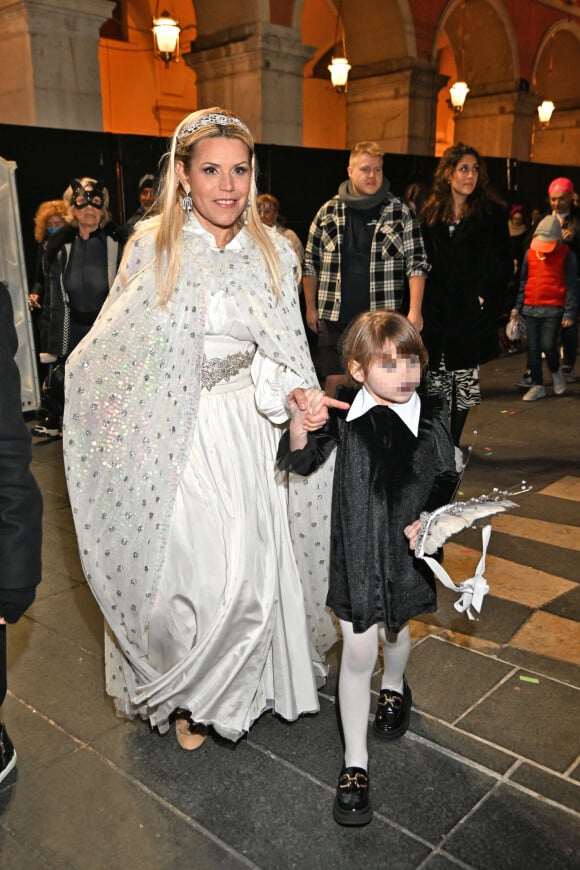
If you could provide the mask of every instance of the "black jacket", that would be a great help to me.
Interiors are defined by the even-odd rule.
[[[41,351],[65,358],[70,350],[70,304],[63,284],[63,280],[71,248],[78,235],[78,228],[68,225],[48,239],[46,251],[46,261],[48,268],[48,282],[42,309],[41,332]],[[127,236],[125,231],[116,226],[112,221],[97,231],[104,237],[106,248],[108,279],[108,286],[106,290],[110,290],[118,268]]]
[[[34,599],[35,589],[41,578],[42,500],[40,492],[30,470],[31,452],[31,438],[22,415],[20,380],[19,372],[14,358],[17,350],[17,339],[10,296],[6,284],[0,283],[0,615],[9,623],[16,622]]]
[[[497,356],[499,352],[498,314],[500,302],[513,272],[506,212],[499,206],[494,204],[489,214],[469,217],[459,223],[451,236],[447,224],[439,222],[432,226],[423,226],[428,257],[432,268],[427,280],[423,304],[424,327],[422,336],[429,353],[429,367],[436,370],[444,353],[447,370],[468,369]],[[479,296],[485,301],[481,306]]]

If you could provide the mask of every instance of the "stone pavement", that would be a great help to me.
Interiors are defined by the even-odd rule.
[[[465,444],[478,432],[462,488],[465,497],[528,480],[534,491],[518,499],[520,509],[494,519],[486,576],[491,586],[480,621],[472,623],[452,609],[453,595],[440,588],[440,610],[413,622],[414,649],[407,675],[415,697],[410,730],[400,741],[385,744],[369,736],[374,820],[368,827],[352,831],[335,825],[330,810],[341,756],[335,701],[337,649],[331,657],[332,677],[320,694],[321,712],[290,725],[266,714],[237,746],[211,737],[199,753],[181,752],[172,733],[162,738],[142,723],[117,720],[104,692],[102,620],[82,576],[63,475],[60,442],[35,445],[33,468],[44,494],[44,579],[35,603],[21,623],[9,628],[9,693],[2,714],[18,751],[18,767],[0,786],[0,866],[9,870],[24,868],[213,868],[350,868],[514,870],[568,870],[580,868],[580,566],[580,466],[579,461],[580,381],[564,395],[526,404],[513,384],[524,368],[523,356],[489,362],[482,370],[484,402],[469,418]],[[456,582],[472,575],[480,556],[480,532],[468,529],[446,546],[445,566]]]

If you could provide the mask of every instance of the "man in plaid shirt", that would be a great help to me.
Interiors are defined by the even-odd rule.
[[[338,194],[321,207],[311,224],[305,255],[303,277],[307,324],[318,336],[320,375],[326,379],[326,392],[331,396],[342,379],[343,370],[338,351],[341,334],[360,312],[384,308],[402,311],[420,332],[423,324],[421,309],[426,276],[429,267],[419,225],[408,207],[389,192],[390,185],[383,175],[383,154],[376,142],[359,142],[351,151],[348,169],[348,179],[339,186]]]

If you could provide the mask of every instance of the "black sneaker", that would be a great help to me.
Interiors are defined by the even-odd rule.
[[[369,781],[367,771],[359,767],[343,767],[340,774],[333,809],[333,817],[338,824],[346,826],[362,826],[367,824],[372,820],[373,814],[369,796]]]
[[[412,702],[412,694],[405,678],[403,694],[389,689],[381,689],[378,700],[373,728],[375,734],[386,739],[396,739],[402,736],[408,729]]]
[[[17,757],[16,752],[4,725],[0,722],[0,783],[6,778],[16,765]]]

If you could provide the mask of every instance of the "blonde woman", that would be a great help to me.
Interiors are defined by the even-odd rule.
[[[236,741],[266,709],[290,720],[318,709],[316,686],[324,677],[323,652],[335,640],[331,622],[323,611],[329,487],[324,477],[296,487],[274,469],[280,427],[289,419],[288,395],[306,407],[308,394],[300,388],[316,384],[298,307],[295,258],[290,248],[262,227],[256,205],[254,141],[245,123],[228,111],[217,107],[189,114],[176,129],[162,170],[156,215],[139,223],[128,245],[117,282],[90,336],[76,349],[67,366],[65,426],[65,466],[86,576],[106,618],[106,687],[121,715],[140,716],[164,733],[174,718],[179,746],[190,751],[201,746],[211,725],[222,736]]]

